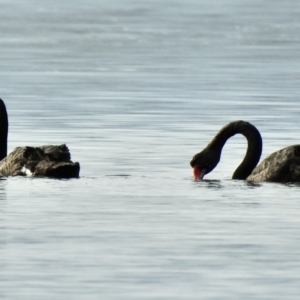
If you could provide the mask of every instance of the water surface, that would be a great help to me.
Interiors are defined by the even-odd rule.
[[[281,148],[299,142],[300,5],[294,1],[202,1],[83,1],[32,1],[21,3],[17,1],[2,1],[0,5],[0,83],[1,97],[6,103],[10,118],[9,151],[17,146],[66,143],[71,150],[73,160],[81,163],[80,179],[64,180],[21,178],[8,178],[0,181],[0,294],[3,299],[174,299],[297,299],[300,291],[299,230],[299,185],[253,184],[229,179],[246,151],[246,139],[236,136],[225,146],[220,165],[202,182],[194,182],[189,164],[191,157],[205,146],[222,126],[233,120],[243,119],[257,125],[264,139],[263,157]]]

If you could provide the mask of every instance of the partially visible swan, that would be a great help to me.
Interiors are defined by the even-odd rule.
[[[215,168],[220,160],[222,149],[228,139],[238,133],[242,134],[247,138],[248,146],[246,154],[242,162],[235,171],[231,179],[238,179],[259,182],[267,181],[268,182],[278,182],[282,183],[293,182],[300,182],[300,145],[293,145],[273,153],[265,159],[256,167],[261,155],[262,149],[262,139],[260,134],[256,127],[249,123],[244,121],[236,121],[230,123],[222,128],[204,150],[194,156],[189,165],[194,168],[194,175],[195,179],[201,179]]]
[[[60,178],[74,178],[79,177],[80,166],[78,162],[72,163],[69,151],[66,145],[46,145],[39,147],[31,147],[27,146],[23,147],[18,147],[7,156],[8,119],[6,107],[2,99],[0,99],[0,172],[0,176],[14,176],[18,175],[41,176]]]

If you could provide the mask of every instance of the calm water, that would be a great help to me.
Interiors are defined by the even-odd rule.
[[[203,182],[194,182],[189,164],[191,157],[208,143],[220,127],[233,120],[242,119],[252,122],[259,128],[264,140],[263,157],[275,150],[299,142],[300,114],[300,2],[290,1],[227,0],[223,1],[114,1],[2,0],[0,4],[0,95],[6,102],[10,118],[9,151],[20,145],[33,145],[67,143],[72,153],[73,160],[81,163],[81,178],[74,180],[11,178],[0,180],[0,299],[283,299],[298,299],[300,291],[300,187],[296,185],[266,184],[250,184],[229,179],[245,153],[246,143],[243,137],[233,137],[225,147],[221,163]]]

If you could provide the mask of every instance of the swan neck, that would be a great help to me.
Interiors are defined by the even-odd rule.
[[[8,119],[6,107],[2,99],[0,99],[0,160],[1,160],[7,156],[7,145],[8,127]]]
[[[236,121],[230,123],[221,129],[219,132],[208,146],[210,148],[219,151],[221,155],[223,147],[229,138],[237,134],[241,134],[245,136],[247,140],[248,144],[247,151],[245,156],[242,162],[235,171],[232,177],[234,179],[240,179],[244,180],[249,176],[258,163],[261,155],[262,149],[262,139],[260,134],[256,127],[249,123],[244,121]]]

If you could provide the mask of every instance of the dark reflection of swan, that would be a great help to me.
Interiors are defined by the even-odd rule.
[[[0,172],[0,176],[14,176],[18,175],[43,176],[61,178],[73,178],[79,176],[80,166],[78,162],[72,163],[69,151],[66,145],[47,145],[39,147],[32,147],[26,146],[17,148],[7,156],[8,118],[6,108],[2,99],[0,99]]]
[[[267,181],[270,182],[279,182],[283,183],[292,182],[300,182],[300,145],[294,145],[280,150],[271,154],[256,167],[261,155],[262,149],[262,140],[259,132],[256,127],[249,123],[244,121],[236,121],[230,123],[221,129],[204,150],[194,156],[190,163],[194,170],[194,175],[195,179],[201,179],[215,168],[220,160],[222,149],[228,139],[239,132],[247,138],[248,144],[248,148],[245,157],[242,162],[235,171],[232,178],[257,182]]]

